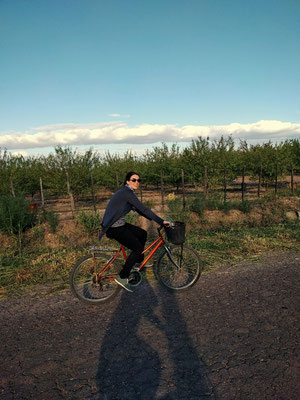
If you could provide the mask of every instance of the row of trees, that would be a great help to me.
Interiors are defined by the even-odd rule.
[[[15,196],[21,194],[31,194],[32,196],[42,188],[53,194],[59,195],[69,193],[76,198],[84,194],[89,194],[101,187],[114,189],[122,184],[122,180],[128,170],[135,170],[139,172],[147,185],[160,185],[162,173],[164,178],[164,185],[180,186],[182,177],[182,169],[185,173],[185,183],[214,187],[216,185],[224,183],[224,176],[229,185],[238,176],[249,175],[254,179],[260,178],[263,184],[272,184],[277,177],[300,172],[300,139],[287,140],[278,144],[267,143],[259,145],[250,145],[245,141],[240,142],[236,147],[234,140],[230,137],[212,141],[207,138],[199,138],[186,147],[182,149],[176,144],[169,146],[163,144],[146,151],[141,157],[128,152],[123,155],[107,153],[103,156],[91,149],[83,153],[68,147],[56,147],[53,153],[47,156],[27,157],[13,155],[4,149],[0,150],[0,194],[10,193]]]

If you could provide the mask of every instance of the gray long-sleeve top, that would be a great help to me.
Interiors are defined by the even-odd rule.
[[[118,190],[112,197],[109,202],[103,217],[102,224],[102,230],[99,238],[100,240],[109,228],[113,224],[120,218],[126,215],[132,210],[137,211],[141,215],[150,220],[154,220],[156,222],[160,225],[163,225],[163,220],[142,203],[138,199],[134,193],[129,187],[125,185]]]

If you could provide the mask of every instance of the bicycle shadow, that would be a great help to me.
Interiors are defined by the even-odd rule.
[[[97,375],[100,400],[123,400],[128,399],[140,400],[203,399],[215,399],[210,383],[205,374],[206,368],[196,351],[188,334],[186,323],[182,317],[176,300],[176,296],[156,287],[158,297],[149,283],[146,279],[136,290],[133,294],[123,292],[111,320],[101,346]]]

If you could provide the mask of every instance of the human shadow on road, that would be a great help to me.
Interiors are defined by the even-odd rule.
[[[148,281],[144,281],[132,294],[123,291],[118,305],[114,312],[102,343],[97,374],[97,382],[100,400],[124,400],[129,399],[139,400],[203,399],[211,399],[215,398],[209,381],[206,377],[206,367],[199,357],[189,336],[186,324],[180,312],[175,295],[167,292],[163,289],[157,288],[158,298]]]

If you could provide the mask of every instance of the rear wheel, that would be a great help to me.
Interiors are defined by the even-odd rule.
[[[170,256],[166,250],[158,260],[155,269],[156,277],[163,286],[172,291],[177,291],[184,290],[194,285],[200,277],[202,270],[202,262],[197,252],[193,249],[184,245],[170,246]]]
[[[99,274],[107,263],[111,257],[107,254],[95,253],[94,255],[90,254],[85,256],[76,262],[71,273],[70,282],[71,289],[76,297],[82,301],[89,304],[96,304],[107,301],[113,297],[119,292],[121,287],[113,280],[120,271],[122,266],[117,258],[104,273],[99,278]]]

